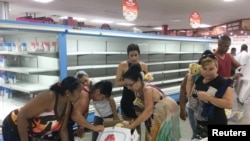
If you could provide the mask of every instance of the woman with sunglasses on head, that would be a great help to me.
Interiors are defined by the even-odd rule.
[[[81,85],[77,79],[73,77],[67,77],[61,81],[63,82],[59,82],[52,85],[49,90],[41,92],[33,99],[31,100],[22,107],[18,109],[12,111],[4,120],[2,129],[4,141],[29,141],[33,138],[37,138],[44,139],[52,138],[55,140],[68,141],[67,122],[70,115],[70,110],[71,106],[70,102],[74,102],[78,100],[81,90]],[[56,131],[58,131],[58,135],[55,135]]]
[[[139,64],[133,64],[128,70],[128,71],[124,73],[123,77],[125,85],[129,90],[133,91],[136,98],[133,102],[134,108],[138,116],[134,121],[132,121],[128,124],[124,122],[123,124],[125,128],[134,129],[143,122],[145,122],[146,130],[146,141],[160,141],[164,140],[175,141],[179,141],[180,137],[179,117],[179,109],[177,103],[171,98],[167,96],[157,87],[144,81],[143,82],[143,77],[141,68]]]
[[[194,140],[198,138],[197,136],[196,127],[195,111],[197,104],[197,99],[192,97],[187,97],[186,88],[187,81],[188,75],[189,73],[188,73],[187,73],[184,78],[181,84],[180,91],[179,105],[180,107],[180,118],[185,121],[187,116],[192,130],[192,135],[191,140]],[[205,50],[202,54],[200,60],[199,58],[198,64],[200,65],[202,59],[202,55],[203,56],[210,54],[213,54],[212,51],[208,50]],[[201,75],[200,72],[194,74],[195,80],[193,81],[196,81],[199,77]],[[190,73],[193,73],[194,73],[191,69],[190,71]],[[186,101],[188,98],[188,102],[186,105]],[[187,104],[187,109],[186,107]]]
[[[227,125],[227,119],[224,108],[231,109],[233,105],[233,91],[231,87],[232,79],[225,79],[217,73],[218,71],[218,63],[216,57],[212,54],[208,54],[203,56],[202,55],[201,64],[202,68],[201,75],[194,83],[194,79],[192,74],[188,74],[186,89],[188,96],[192,96],[198,100],[196,112],[197,118],[196,116],[197,122],[197,133],[199,137],[203,138],[207,137],[208,132],[207,129],[207,125],[214,124]]]
[[[116,72],[115,86],[118,87],[122,86],[123,88],[122,96],[121,99],[120,103],[122,114],[124,120],[130,121],[134,120],[137,116],[133,108],[133,101],[135,100],[135,96],[133,92],[126,87],[125,88],[125,83],[122,76],[130,67],[131,65],[139,63],[141,68],[142,68],[142,70],[146,75],[148,72],[148,66],[143,62],[139,60],[140,54],[140,50],[138,45],[136,44],[130,44],[129,46],[128,44],[127,50],[128,60],[122,61],[119,65]],[[137,128],[139,135],[140,133],[140,125],[139,124]]]
[[[111,95],[112,89],[112,83],[108,81],[99,81],[92,79],[89,78],[88,74],[84,71],[78,71],[75,75],[75,76],[83,85],[82,91],[82,95],[79,99],[74,105],[73,111],[71,116],[74,121],[78,123],[84,119],[85,123],[89,125],[90,126],[83,126],[85,127],[93,130],[92,137],[92,141],[96,141],[96,140],[98,136],[98,132],[103,130],[103,119],[106,118],[113,118],[114,120],[118,120],[119,118],[117,111],[115,102],[113,96]],[[83,113],[85,110],[86,115],[88,113],[88,107],[91,99],[92,101],[93,99],[93,104],[96,111],[95,112],[94,122],[93,124],[87,123],[87,121],[83,117],[87,118],[87,115],[84,116],[80,113]],[[89,91],[89,90],[92,87],[92,92]],[[77,133],[81,133],[79,128],[79,132]]]

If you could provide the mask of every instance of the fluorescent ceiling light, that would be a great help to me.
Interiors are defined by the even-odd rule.
[[[48,3],[54,1],[52,0],[34,0],[32,1],[43,3]]]
[[[211,25],[205,24],[201,24],[200,23],[199,28],[206,28],[211,27]]]
[[[99,23],[103,23],[104,25],[104,23],[109,24],[113,23],[113,21],[103,20],[92,20],[91,22]]]
[[[179,19],[172,19],[169,21],[174,22],[181,22],[183,20]]]
[[[222,0],[225,2],[232,2],[236,0],[234,0]]]
[[[116,23],[117,25],[126,26],[134,26],[136,24],[130,23]]]
[[[162,27],[155,27],[152,29],[158,30],[162,30]]]

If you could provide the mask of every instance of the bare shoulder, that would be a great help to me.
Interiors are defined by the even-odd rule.
[[[40,101],[48,101],[45,103],[50,102],[54,101],[55,97],[55,96],[54,92],[53,92],[49,90],[46,90],[48,91],[44,91],[39,93],[38,94],[34,99],[38,99]]]
[[[123,70],[123,71],[128,69],[128,65],[127,61],[123,61],[121,62],[120,62],[119,66],[119,70]]]
[[[128,65],[127,61],[125,60],[126,61],[121,61],[119,64],[119,66],[123,67]]]

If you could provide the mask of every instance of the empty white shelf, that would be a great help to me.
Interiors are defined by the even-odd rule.
[[[67,67],[67,70],[74,70],[83,69],[87,69],[102,68],[114,68],[118,67],[118,64],[108,64],[106,65],[91,65],[75,66],[71,66]],[[170,64],[183,63],[194,63],[198,61],[196,60],[188,60],[184,61],[172,61],[160,62],[146,63],[149,65],[159,65],[163,64],[162,65],[166,64]]]
[[[14,52],[6,51],[0,51],[0,55],[14,55],[23,56],[32,57],[36,57],[33,55],[31,55],[26,52],[16,52],[12,51]]]
[[[161,81],[156,81],[150,82],[151,84],[156,85],[164,84],[176,82],[179,82],[183,80],[183,78],[176,78],[178,79],[173,79]],[[116,87],[112,89],[113,92],[122,91],[123,89],[123,87]]]
[[[170,83],[177,82],[179,82],[183,80],[183,78],[179,78],[175,79],[171,79],[169,80],[159,81],[151,82],[152,84],[157,85]]]
[[[103,68],[113,68],[118,67],[118,64],[111,64],[109,65],[91,65],[77,66],[73,66],[67,67],[67,70],[73,70],[84,69],[88,69]]]
[[[5,71],[13,72],[18,73],[28,74],[37,73],[46,72],[53,71],[57,71],[60,69],[56,68],[36,68],[20,67],[7,67],[1,68],[0,66],[0,70]]]
[[[79,51],[77,52],[67,52],[68,57],[69,56],[74,55],[96,55],[100,54],[105,55],[114,55],[125,54],[126,56],[127,52],[88,52],[82,51],[84,52]],[[139,54],[194,54],[194,52],[142,52]]]
[[[161,71],[149,72],[154,75],[157,74],[163,74],[170,73],[183,72],[188,71],[188,69],[177,69],[173,70]]]
[[[19,83],[13,84],[1,84],[2,87],[10,88],[10,89],[19,91],[27,93],[32,93],[41,91],[48,90],[50,86],[47,86],[43,84],[36,83],[20,82]]]
[[[172,61],[158,62],[147,63],[145,64],[152,65],[159,65],[172,64],[176,64],[180,63],[178,64],[183,63],[194,63],[198,61],[196,60],[186,60],[184,61]]]
[[[109,76],[99,77],[93,77],[93,79],[100,80],[106,80],[115,79],[116,77],[114,74],[113,76]]]
[[[125,52],[67,52],[67,55],[70,55],[68,56],[73,55],[99,55],[97,54],[101,55],[99,54],[103,55],[101,54],[106,55],[112,55],[119,54],[117,55],[122,54],[128,54]]]

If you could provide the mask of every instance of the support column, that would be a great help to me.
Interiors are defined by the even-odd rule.
[[[162,35],[167,35],[168,29],[168,25],[162,25]]]
[[[4,19],[5,20],[9,19],[9,3],[8,2],[0,1],[0,19]]]

